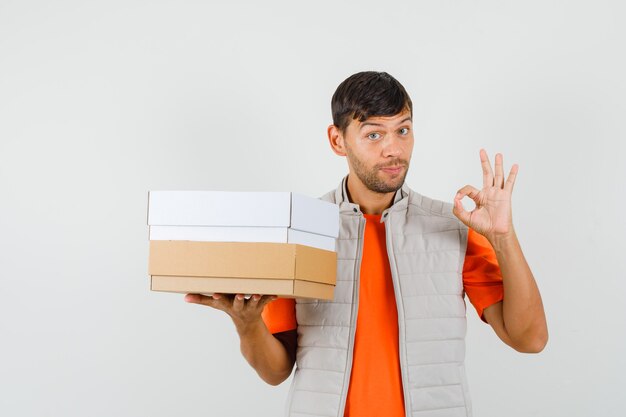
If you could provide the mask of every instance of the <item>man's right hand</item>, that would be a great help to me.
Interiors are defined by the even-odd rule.
[[[230,295],[217,293],[210,296],[206,296],[199,294],[187,294],[184,301],[209,306],[224,311],[231,317],[236,326],[240,338],[242,354],[263,380],[272,385],[278,385],[288,378],[293,369],[297,339],[297,334],[295,330],[291,331],[287,337],[288,341],[282,341],[271,334],[262,319],[261,314],[266,304],[278,297],[274,295],[262,295],[256,294],[246,301],[243,294]]]
[[[254,294],[247,301],[243,294],[225,294],[215,293],[211,296],[206,296],[199,294],[188,294],[184,297],[186,302],[204,305],[223,311],[231,317],[239,333],[250,328],[251,325],[257,325],[261,319],[261,314],[266,304],[276,299],[277,295],[266,295]]]

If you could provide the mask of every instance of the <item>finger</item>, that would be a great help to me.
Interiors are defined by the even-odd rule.
[[[519,167],[516,163],[511,168],[509,175],[505,184],[504,189],[512,193]]]
[[[492,187],[494,179],[493,178],[493,174],[489,160],[486,152],[483,148],[480,151],[480,157],[483,174],[483,187]]]
[[[504,179],[503,164],[503,158],[502,154],[498,153],[495,158],[495,169],[494,186],[499,188],[503,188]]]
[[[479,190],[474,187],[470,185],[466,185],[457,192],[454,199],[454,203],[453,212],[464,224],[468,226],[470,225],[472,212],[466,211],[462,204],[462,199],[466,196],[470,197],[476,204],[477,208],[479,204]]]
[[[457,191],[457,193],[454,199],[460,201],[466,196],[470,198],[478,205],[480,201],[479,194],[480,196],[480,190],[470,185],[466,185]]]
[[[184,298],[186,302],[198,304],[208,306],[222,310],[223,310],[221,303],[217,300],[210,296],[206,296],[199,294],[186,294]]]
[[[262,296],[258,294],[254,294],[253,293],[246,304],[248,308],[253,308],[253,309],[257,307],[260,299],[262,298]]]
[[[184,300],[189,303],[204,304],[213,300],[213,298],[209,296],[205,296],[201,294],[186,294]]]
[[[259,308],[264,309],[265,305],[266,305],[275,300],[278,298],[276,295],[264,295],[259,302],[258,305]]]
[[[241,312],[243,309],[245,301],[244,300],[244,294],[236,294],[233,301],[233,305],[232,307],[233,311],[237,312]]]
[[[250,308],[257,310],[262,312],[266,304],[272,300],[274,296],[269,295],[265,295],[255,294],[257,295],[253,295],[248,304]]]
[[[454,202],[453,213],[457,218],[466,225],[469,226],[471,218],[471,213],[466,210],[465,209],[462,204],[460,199],[455,198]]]

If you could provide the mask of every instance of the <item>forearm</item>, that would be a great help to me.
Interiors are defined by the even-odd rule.
[[[239,335],[241,351],[245,358],[263,380],[269,384],[274,385],[278,385],[288,378],[292,371],[293,365],[283,345],[271,334],[262,320],[244,326],[235,324]]]
[[[503,277],[504,295],[502,306],[502,316],[504,327],[513,347],[521,351],[534,352],[542,350],[546,343],[548,336],[546,320],[540,293],[531,270],[525,259],[515,232],[513,230],[508,236],[490,239],[495,251]]]

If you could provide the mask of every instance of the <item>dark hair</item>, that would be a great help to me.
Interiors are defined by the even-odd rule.
[[[372,116],[393,116],[408,108],[412,116],[412,101],[403,86],[394,78],[386,72],[365,71],[351,75],[338,86],[331,100],[331,106],[333,122],[343,133],[352,119],[357,119],[361,122]]]

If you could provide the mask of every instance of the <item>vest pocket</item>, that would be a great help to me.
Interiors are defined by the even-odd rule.
[[[472,417],[472,406],[471,401],[466,374],[464,365],[459,365],[458,367],[459,373],[464,399],[467,417]]]

